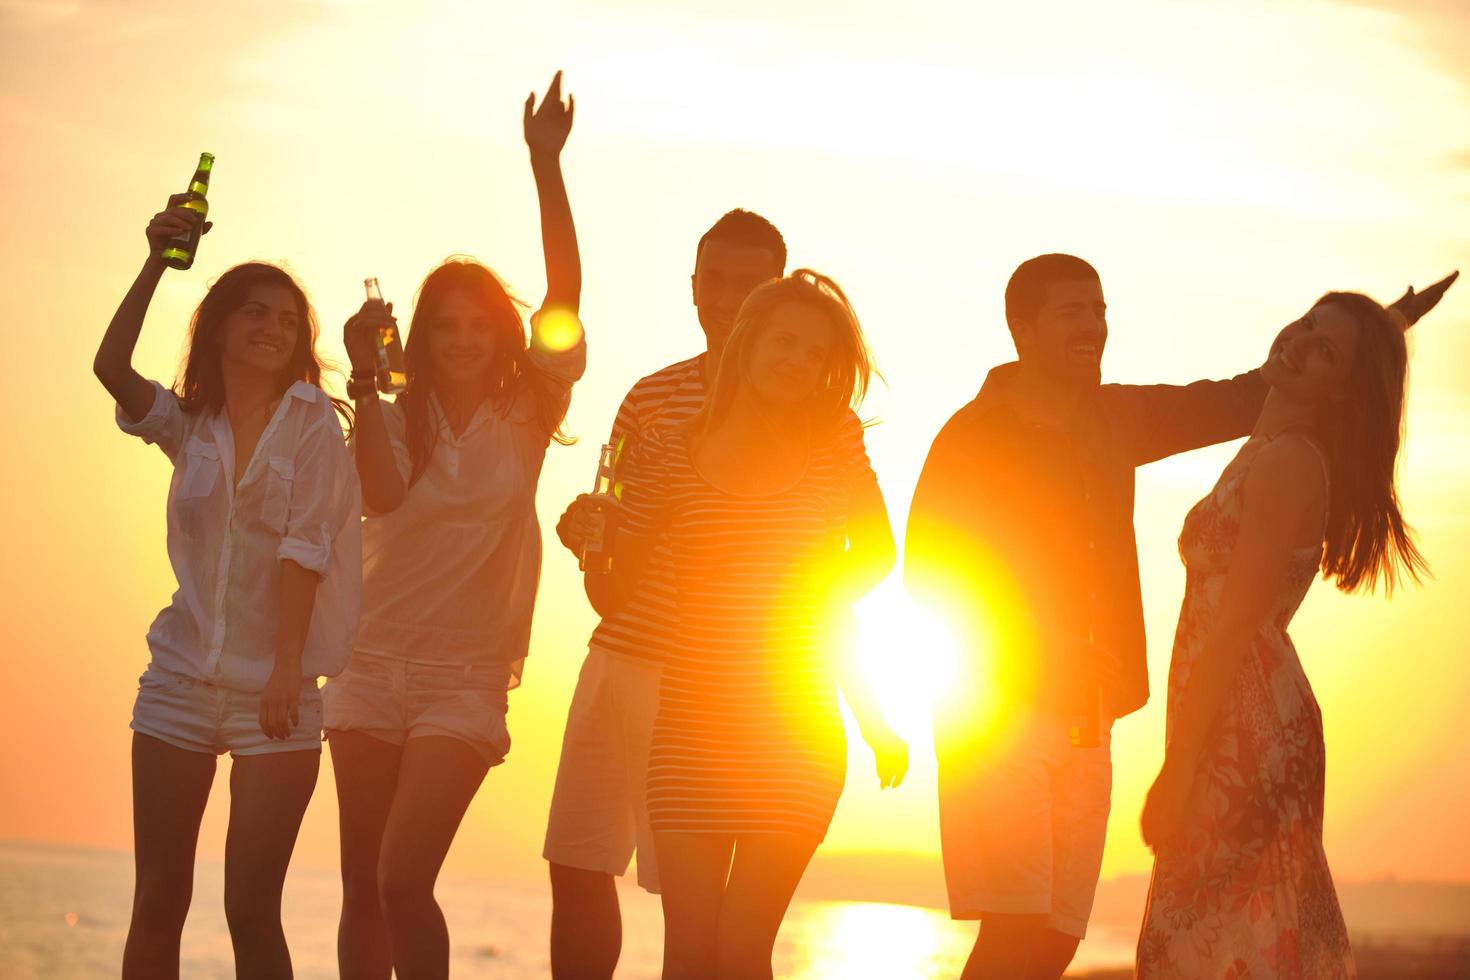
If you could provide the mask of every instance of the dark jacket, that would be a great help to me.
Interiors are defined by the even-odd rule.
[[[1227,381],[1201,381],[1185,386],[1101,385],[1082,396],[1065,430],[1028,425],[1011,411],[1005,392],[1020,364],[1012,363],[993,368],[976,398],[957,412],[935,438],[916,489],[906,530],[905,580],[917,600],[939,612],[958,633],[962,656],[984,659],[983,683],[999,684],[1019,703],[1064,709],[1088,683],[1103,685],[1108,714],[1120,717],[1146,704],[1149,692],[1144,627],[1133,519],[1135,468],[1170,455],[1248,435],[1260,413],[1268,388],[1255,370]]]

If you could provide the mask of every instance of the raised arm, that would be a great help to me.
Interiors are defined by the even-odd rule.
[[[572,126],[575,102],[569,95],[563,104],[561,93],[562,72],[557,71],[539,108],[535,104],[535,92],[530,93],[525,104],[523,124],[539,200],[542,238],[547,280],[547,292],[541,308],[557,308],[576,313],[579,308],[582,280],[580,257],[574,222],[560,164],[560,154]]]
[[[1256,369],[1225,381],[1201,381],[1182,386],[1164,385],[1139,386],[1110,385],[1103,388],[1115,409],[1121,435],[1130,446],[1134,465],[1141,465],[1182,452],[1246,436],[1255,425],[1269,388]],[[1434,308],[1459,275],[1455,272],[1417,293],[1412,286],[1387,309],[1398,318],[1406,331]]]
[[[1206,743],[1257,636],[1271,613],[1305,520],[1319,527],[1327,495],[1322,470],[1313,450],[1297,439],[1283,439],[1261,450],[1245,479],[1243,515],[1216,616],[1201,653],[1191,669],[1167,745],[1164,766],[1147,798],[1142,819],[1143,839],[1156,849],[1177,839],[1196,774],[1201,769]]]
[[[149,304],[166,267],[160,256],[171,238],[190,231],[198,217],[197,213],[180,206],[189,197],[185,193],[170,196],[168,207],[154,216],[145,230],[148,246],[148,258],[111,320],[100,344],[93,365],[94,374],[132,422],[140,421],[148,412],[154,401],[153,387],[132,367],[131,360]],[[207,233],[213,224],[206,221],[202,231]]]
[[[363,392],[355,398],[356,415],[354,428],[355,466],[361,482],[363,499],[369,509],[379,514],[390,513],[401,504],[406,489],[384,418],[382,403],[375,389],[366,391],[366,380]],[[351,361],[353,378],[371,379],[375,369],[375,339],[381,329],[396,326],[391,303],[385,305],[369,300],[344,325],[344,343]]]

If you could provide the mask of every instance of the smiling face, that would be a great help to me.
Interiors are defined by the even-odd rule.
[[[439,384],[454,386],[478,385],[488,377],[488,369],[496,352],[497,345],[490,312],[463,289],[450,289],[438,302],[427,320],[430,358],[434,377]]]
[[[692,294],[699,321],[712,347],[719,347],[728,339],[737,313],[751,291],[763,282],[781,277],[782,269],[780,258],[767,248],[747,245],[715,237],[707,240],[699,251],[695,273],[692,278]]]
[[[745,380],[758,401],[773,409],[786,410],[805,402],[813,395],[824,376],[832,354],[834,341],[832,324],[824,313],[806,303],[786,302],[773,309],[764,327],[745,353]]]
[[[1106,307],[1100,282],[1095,279],[1068,279],[1052,282],[1046,286],[1046,300],[1033,316],[1014,320],[1011,324],[1019,356],[1023,362],[1038,368],[1056,380],[1072,384],[1095,385],[1100,384],[1100,362],[1107,339]]]
[[[245,302],[224,319],[218,331],[221,363],[278,377],[289,365],[303,329],[300,311],[295,294],[283,285],[257,284],[249,288]]]
[[[1279,333],[1261,370],[1265,381],[1292,401],[1305,404],[1322,405],[1342,400],[1349,390],[1361,329],[1360,325],[1350,312],[1337,304],[1329,301],[1321,303]]]

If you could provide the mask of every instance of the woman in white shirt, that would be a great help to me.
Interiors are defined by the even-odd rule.
[[[141,679],[131,723],[136,883],[123,977],[178,977],[181,930],[190,904],[196,839],[220,752],[232,753],[230,816],[226,849],[225,908],[240,976],[288,976],[292,968],[280,921],[281,888],[303,813],[314,788],[320,760],[321,701],[316,677],[338,673],[346,661],[357,625],[360,590],[360,493],[333,402],[319,388],[315,316],[300,286],[277,266],[251,262],[229,270],[210,288],[194,315],[183,374],[171,390],[138,375],[130,362],[149,303],[165,268],[159,253],[196,218],[178,195],[148,226],[149,257],[109,325],[94,361],[94,372],[116,401],[119,428],[159,447],[174,465],[167,506],[167,551],[179,588],[147,633],[151,659]]]
[[[511,744],[506,728],[507,690],[516,684],[527,648],[542,547],[533,502],[547,445],[559,436],[573,384],[585,368],[585,348],[578,319],[581,273],[575,231],[558,159],[572,123],[572,102],[562,103],[558,73],[539,109],[527,99],[524,128],[540,203],[548,291],[527,338],[519,304],[491,270],[476,262],[452,258],[429,274],[419,291],[405,350],[409,386],[391,405],[371,391],[373,336],[392,320],[382,307],[366,306],[346,324],[346,341],[354,366],[352,393],[357,400],[356,463],[364,485],[364,620],[347,670],[325,687],[326,722],[338,791],[344,900],[337,947],[342,976],[369,978],[446,976],[449,936],[433,894],[435,880],[464,813],[490,767],[502,761]]]

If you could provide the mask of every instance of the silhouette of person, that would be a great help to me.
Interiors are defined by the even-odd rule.
[[[491,270],[472,260],[450,259],[431,271],[420,287],[405,351],[407,387],[392,404],[379,399],[373,383],[375,336],[393,325],[391,308],[367,302],[345,326],[358,414],[354,456],[364,490],[363,622],[350,662],[325,688],[326,721],[338,792],[344,901],[337,943],[342,976],[369,978],[447,976],[450,942],[433,886],[462,819],[488,771],[508,754],[507,690],[517,684],[527,650],[540,569],[541,537],[533,504],[548,443],[559,440],[573,385],[585,371],[586,349],[578,319],[582,267],[559,158],[573,123],[573,101],[563,102],[558,72],[537,108],[534,93],[526,100],[523,125],[540,206],[548,291],[527,335],[520,305]]]
[[[172,390],[140,376],[130,363],[148,306],[165,269],[161,253],[197,219],[177,194],[147,227],[149,257],[107,328],[94,362],[94,371],[115,401],[118,427],[162,449],[174,468],[167,501],[167,549],[178,589],[148,630],[149,659],[134,706],[132,754],[135,892],[122,972],[128,978],[178,977],[182,928],[191,902],[196,844],[219,753],[232,754],[224,904],[239,976],[290,976],[291,962],[280,919],[282,885],[304,811],[314,789],[320,763],[322,706],[316,678],[342,669],[358,622],[361,552],[359,523],[360,495],[332,399],[321,390],[315,315],[301,287],[284,270],[258,261],[237,266],[220,275],[194,313],[184,369]]]
[[[964,978],[1059,978],[1085,934],[1102,858],[1111,791],[1110,724],[1147,702],[1148,684],[1133,518],[1134,469],[1155,459],[1247,435],[1259,416],[1269,387],[1258,372],[1182,386],[1100,384],[1100,362],[1108,334],[1105,298],[1095,269],[1075,256],[1049,253],[1021,263],[1006,286],[1006,313],[1019,361],[993,368],[976,398],[957,412],[936,437],[917,485],[907,528],[904,578],[917,600],[932,605],[956,630],[966,671],[936,715],[942,848],[952,916],[984,920]]]
[[[1143,834],[1157,855],[1138,951],[1138,977],[1213,978],[1231,975],[1334,978],[1357,976],[1322,844],[1325,752],[1321,715],[1286,627],[1321,569],[1348,593],[1383,582],[1389,592],[1403,574],[1416,579],[1424,566],[1400,511],[1394,480],[1404,414],[1407,351],[1402,322],[1367,296],[1330,292],[1278,335],[1260,372],[1270,389],[1255,429],[1207,496],[1188,513],[1179,542],[1189,576],[1169,670],[1167,752],[1143,813]]]
[[[771,948],[791,897],[835,810],[845,779],[846,749],[836,692],[841,685],[874,751],[880,786],[897,785],[907,766],[907,749],[881,719],[855,671],[844,670],[833,648],[853,602],[891,571],[895,552],[887,512],[853,410],[866,391],[870,359],[857,319],[838,285],[817,273],[802,270],[755,288],[740,308],[704,407],[689,422],[653,430],[628,462],[611,568],[586,570],[587,595],[605,617],[617,612],[636,588],[657,539],[669,549],[677,624],[666,657],[647,763],[647,811],[660,871],[665,924],[664,977],[669,980],[770,975]]]
[[[636,848],[638,885],[658,894],[658,869],[644,805],[647,757],[662,668],[676,626],[667,548],[655,548],[647,571],[623,608],[603,618],[593,633],[569,710],[544,846],[552,887],[551,968],[558,980],[611,979],[621,950],[621,915],[613,876],[624,874]],[[704,353],[667,366],[635,383],[621,402],[609,439],[627,459],[654,429],[687,421],[700,410],[741,304],[756,285],[783,275],[788,251],[780,233],[765,217],[737,208],[720,217],[699,239],[691,282],[692,301],[707,344]],[[584,494],[570,505],[557,525],[558,537],[573,555],[581,555],[593,520],[593,502]]]

